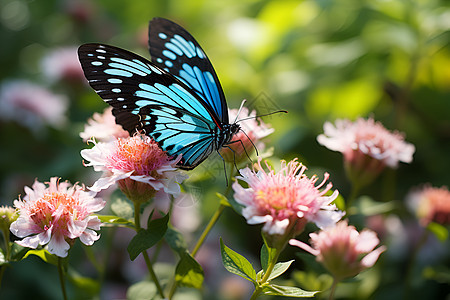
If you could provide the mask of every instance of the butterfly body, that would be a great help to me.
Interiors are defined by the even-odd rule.
[[[171,156],[183,156],[178,165],[181,169],[192,169],[196,167],[212,153],[227,145],[240,129],[237,123],[229,124],[227,106],[223,92],[214,70],[206,55],[192,36],[177,24],[164,19],[157,18],[150,21],[149,40],[152,62],[124,49],[102,44],[83,44],[77,52],[86,77],[90,84],[100,97],[112,107],[116,122],[131,134],[142,132],[150,136]]]

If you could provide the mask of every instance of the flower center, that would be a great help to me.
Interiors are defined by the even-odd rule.
[[[269,186],[262,189],[257,190],[255,194],[255,199],[257,204],[262,210],[269,211],[278,211],[287,209],[291,207],[294,200],[296,191],[287,185],[276,185],[274,186]]]
[[[157,144],[152,140],[139,136],[135,136],[130,138],[119,138],[117,141],[117,150],[109,157],[107,165],[111,168],[123,170],[128,172],[130,171],[134,171],[135,175],[149,175],[154,177],[158,176],[156,170],[163,164],[167,162],[168,158],[165,152],[161,150]]]
[[[66,224],[71,216],[75,220],[79,215],[79,204],[77,199],[64,193],[54,192],[46,193],[46,194],[35,202],[30,215],[35,224],[46,230],[56,223],[61,224]]]

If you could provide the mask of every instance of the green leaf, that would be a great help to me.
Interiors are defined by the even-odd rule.
[[[27,258],[28,256],[33,255],[37,256],[43,260],[43,261],[54,265],[58,265],[58,258],[56,255],[52,254],[45,249],[38,249],[40,250],[30,249],[23,257],[23,259]]]
[[[176,267],[175,274],[175,279],[180,285],[200,289],[203,283],[204,277],[204,273],[202,268],[198,262],[197,262],[189,253],[185,252],[180,255],[180,260]]]
[[[268,279],[268,281],[270,281],[275,278],[279,276],[285,272],[290,266],[294,260],[291,260],[287,262],[281,262],[276,264],[273,269]]]
[[[127,296],[126,294],[128,300],[139,300],[156,299],[154,298],[159,299],[157,295],[157,291],[156,287],[154,283],[150,281],[141,281],[132,285],[127,291]]]
[[[114,214],[124,219],[129,220],[133,218],[134,214],[134,207],[132,202],[124,195],[120,189],[118,189],[112,193],[111,198],[111,209]]]
[[[183,235],[180,232],[173,228],[168,228],[166,232],[164,237],[170,248],[176,252],[177,253],[181,255],[186,252],[187,252],[187,244],[184,239]]]
[[[6,261],[6,258],[3,252],[3,249],[0,249],[0,266],[1,266],[8,263],[8,261]]]
[[[283,286],[272,284],[267,285],[263,286],[262,290],[265,295],[273,295],[291,297],[301,298],[308,297],[313,297],[319,291],[312,291],[314,292],[306,291],[296,287],[284,286]]]
[[[431,222],[427,225],[427,229],[431,231],[441,242],[446,241],[449,235],[448,229],[444,226],[435,222]]]
[[[99,293],[100,289],[100,284],[97,280],[91,279],[93,278],[84,277],[73,269],[69,267],[67,275],[69,279],[78,289],[79,290],[83,292],[83,294],[88,294],[92,296],[96,295]]]
[[[134,228],[134,223],[128,220],[118,216],[110,215],[97,215],[97,216],[100,220],[103,223],[117,225],[123,225],[126,227],[130,227]]]
[[[150,248],[160,241],[164,236],[167,230],[167,225],[169,218],[169,214],[168,214],[162,218],[150,221],[147,229],[141,229],[133,238],[127,248],[130,258],[132,261],[142,252]]]
[[[222,239],[220,239],[221,252],[223,265],[228,271],[232,273],[240,276],[256,284],[256,272],[250,262],[246,258],[224,245]]]

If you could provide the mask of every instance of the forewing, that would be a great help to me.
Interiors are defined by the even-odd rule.
[[[170,74],[156,66],[149,61],[133,53],[116,47],[99,44],[85,44],[80,47],[78,51],[79,58],[86,77],[90,85],[104,101],[111,105],[118,124],[122,125],[124,129],[133,134],[137,131],[143,131],[150,136],[171,156],[183,155],[179,167],[187,169],[192,169],[209,156],[214,149],[214,134],[218,129],[218,122],[194,91]]]
[[[166,19],[160,18],[155,18],[150,21],[149,30],[149,46],[152,62],[175,76],[196,92],[215,113],[222,124],[229,124],[227,105],[223,91],[214,69],[210,61],[196,40],[182,27]]]

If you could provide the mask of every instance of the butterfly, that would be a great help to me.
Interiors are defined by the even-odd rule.
[[[129,51],[109,45],[91,43],[82,45],[78,48],[78,56],[85,75],[90,85],[103,100],[113,107],[112,111],[117,123],[130,133],[143,132],[156,141],[163,150],[173,157],[182,156],[177,166],[182,169],[193,169],[206,159],[213,151],[218,151],[231,143],[232,138],[240,129],[239,123],[229,123],[228,110],[224,94],[218,78],[210,61],[196,40],[185,29],[173,22],[162,18],[153,18],[149,25],[149,47],[152,62]]]

